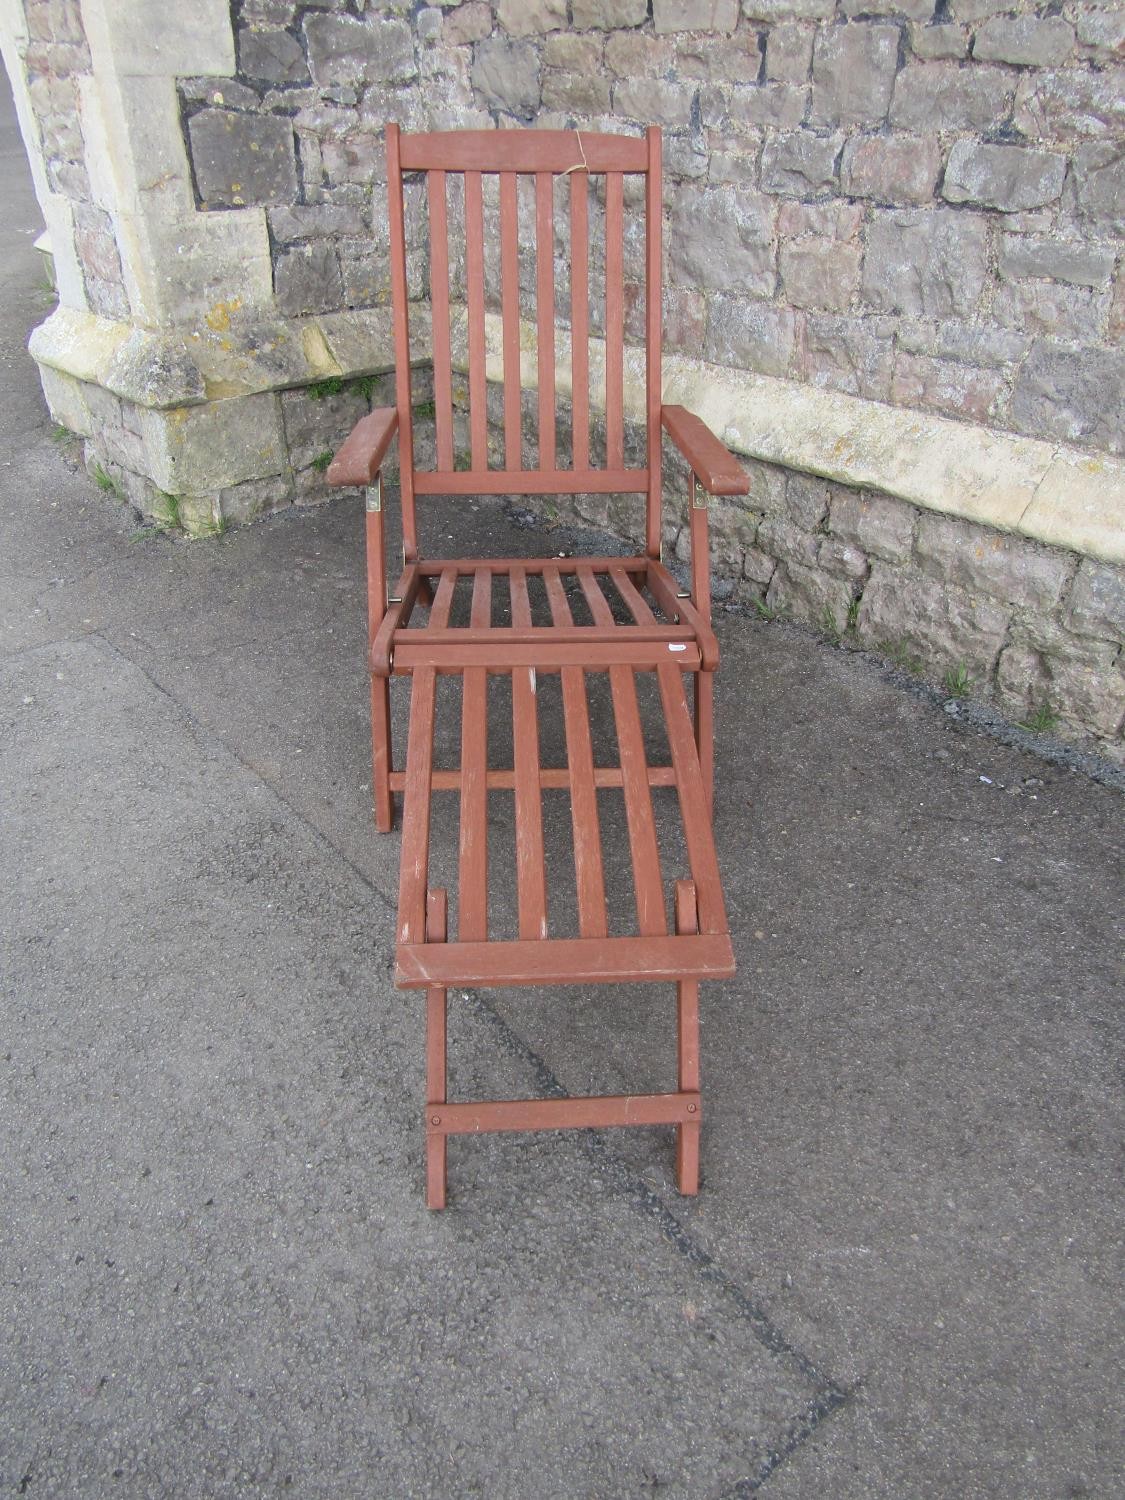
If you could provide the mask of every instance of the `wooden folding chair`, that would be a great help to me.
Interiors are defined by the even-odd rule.
[[[677,1177],[682,1193],[697,1191],[699,1152],[698,984],[733,974],[734,965],[711,829],[713,682],[719,652],[711,624],[706,494],[746,494],[747,477],[721,443],[686,408],[661,405],[661,141],[655,127],[641,138],[543,130],[473,131],[408,135],[386,126],[397,405],[361,419],[327,470],[332,484],[366,487],[374,810],[380,832],[392,827],[394,793],[404,794],[396,983],[427,992],[427,1202],[444,1207],[447,1137],[479,1131],[674,1123],[678,1134]],[[613,1097],[451,1102],[446,1097],[446,994],[448,987],[576,984],[674,980],[678,995],[678,1081],[674,1092]],[[416,495],[631,493],[645,496],[645,545],[637,557],[426,560],[418,550]],[[418,468],[414,450],[403,184],[406,173],[424,175],[429,223],[436,464]],[[626,464],[624,417],[625,264],[628,248],[643,243],[646,444],[644,465]],[[545,787],[570,792],[578,931],[555,932],[548,917],[542,802]],[[518,937],[499,940],[488,910],[488,797],[514,791]],[[691,588],[685,593],[661,561],[662,428],[690,466]],[[600,787],[622,789],[636,911],[635,930],[610,930],[597,796]],[[500,296],[502,344],[504,467],[489,466],[486,373],[486,225],[498,203]],[[538,392],[537,463],[527,467],[521,449],[520,349],[531,340],[520,324],[520,191],[526,200],[525,262],[534,236],[534,337]],[[457,938],[447,931],[447,893],[428,884],[432,796],[448,789],[460,793]],[[690,876],[676,882],[670,925],[651,789],[675,786]],[[597,465],[590,432],[590,282],[604,273],[605,462]],[[393,595],[387,594],[380,470],[398,431],[404,568]],[[434,769],[436,679],[444,674],[461,679],[460,768]],[[567,763],[561,768],[541,765],[536,674],[560,673]],[[488,675],[511,676],[513,765],[489,764]],[[608,674],[617,746],[611,764],[595,764],[587,687],[591,673]],[[671,764],[647,764],[637,692],[637,674],[655,675]],[[456,466],[452,367],[458,333],[467,324],[468,468]],[[556,217],[569,218],[569,372],[556,322]],[[405,769],[393,767],[389,703],[390,676],[413,679]],[[571,387],[572,462],[557,461],[556,349]],[[643,235],[625,244],[626,176],[643,186]],[[604,202],[604,261],[590,254],[590,218]],[[458,589],[472,591],[467,625],[450,622]],[[451,271],[466,295],[464,321],[451,306]],[[691,674],[694,704],[689,713],[684,679]]]

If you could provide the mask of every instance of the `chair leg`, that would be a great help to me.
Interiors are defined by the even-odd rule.
[[[389,682],[388,677],[372,674],[371,681],[372,762],[374,818],[377,830],[382,833],[391,831],[393,824],[393,796],[390,786],[392,758]]]
[[[694,677],[694,724],[696,741],[709,815],[713,821],[714,751],[713,703],[714,677],[712,672],[697,671]]]
[[[427,989],[426,1071],[427,1075],[426,1167],[426,1199],[429,1210],[442,1210],[446,1205],[447,1135],[434,1125],[434,1118],[441,1124],[440,1113],[434,1114],[432,1106],[445,1104],[447,1089],[447,992],[445,988]],[[427,893],[427,942],[445,942],[447,933],[447,898],[444,889]]]
[[[699,1041],[699,980],[682,980],[677,982],[677,1033],[678,1089],[687,1092],[698,1092],[700,1084]],[[701,1122],[677,1125],[677,1184],[682,1195],[693,1195],[698,1193]],[[675,903],[676,929],[680,935],[699,931],[694,883],[685,880],[676,882]]]

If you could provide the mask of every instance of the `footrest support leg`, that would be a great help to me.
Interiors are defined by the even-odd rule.
[[[681,1091],[698,1093],[700,1084],[699,1045],[699,982],[695,980],[682,980],[677,983],[677,1030],[678,1086]],[[694,1196],[698,1191],[701,1124],[697,1122],[677,1125],[677,1182],[680,1193]],[[695,889],[692,881],[677,881],[675,903],[677,932],[681,934],[697,932],[698,928]]]
[[[441,1125],[441,1111],[432,1107],[445,1105],[447,1090],[447,992],[445,988],[431,988],[426,991],[427,1017],[426,1062],[427,1084],[426,1155],[426,1189],[427,1207],[433,1210],[445,1209],[446,1200],[447,1135],[431,1123],[435,1118]],[[435,890],[427,894],[427,942],[442,942],[446,940],[447,916],[447,899],[445,890]]]

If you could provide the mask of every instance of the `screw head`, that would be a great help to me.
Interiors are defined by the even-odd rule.
[[[694,1103],[689,1103],[687,1106],[687,1111],[689,1114],[693,1114],[697,1112],[697,1105]]]
[[[441,1121],[441,1116],[435,1115],[431,1117],[431,1123],[434,1127],[440,1125]]]

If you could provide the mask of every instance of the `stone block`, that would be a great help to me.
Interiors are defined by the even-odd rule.
[[[786,513],[801,527],[811,532],[817,529],[828,515],[829,497],[829,484],[818,476],[807,475],[794,471],[789,474],[786,482],[785,505]]]
[[[764,514],[776,514],[784,512],[788,477],[787,471],[781,467],[753,459],[741,458],[741,462],[750,484],[750,488],[745,502],[748,507]]]
[[[829,530],[837,538],[860,549],[866,554],[888,562],[900,563],[908,560],[912,552],[914,530],[917,514],[914,508],[900,501],[880,495],[832,486],[830,496]]]
[[[154,215],[121,215],[116,221],[125,276],[133,312],[151,324],[179,324],[213,320],[219,324],[233,317],[246,317],[269,307],[272,297],[272,274],[265,210],[253,209],[165,218]]]
[[[238,34],[238,60],[240,72],[248,78],[278,84],[308,82],[310,75],[305,56],[295,37],[289,32],[279,29],[260,30],[243,27]]]
[[[497,20],[505,32],[514,37],[525,37],[567,28],[567,9],[566,0],[499,0],[496,10]]]
[[[314,82],[321,88],[354,88],[368,84],[408,82],[417,75],[411,27],[404,19],[367,14],[361,19],[344,14],[319,13],[305,16],[303,21],[309,64]]]
[[[1024,539],[933,512],[920,513],[914,553],[920,570],[928,577],[959,586],[972,593],[986,594],[1004,604],[1044,612],[1057,606],[1073,567],[1067,553],[1045,549]]]
[[[983,218],[948,209],[878,212],[869,227],[863,278],[863,293],[869,303],[880,311],[937,317],[966,316],[974,312],[987,278],[987,227]]]
[[[831,537],[822,537],[819,543],[817,553],[817,566],[824,571],[837,577],[849,580],[854,584],[866,577],[870,566],[867,556],[861,549]]]
[[[772,203],[765,195],[732,188],[684,184],[675,191],[670,208],[667,237],[669,282],[701,290],[739,290],[771,296],[774,290]]]
[[[262,394],[227,400],[213,401],[201,406],[163,411],[141,410],[141,424],[145,443],[147,471],[159,488],[170,494],[200,494],[279,473],[286,468],[286,453],[278,399],[275,394]]]
[[[945,23],[925,25],[914,23],[909,28],[911,50],[919,58],[927,60],[960,59],[968,56],[969,34],[967,28],[953,24]]]
[[[739,503],[714,500],[709,504],[708,525],[712,565],[715,570],[728,576],[741,576],[744,558],[745,551],[753,546],[761,518],[754,512],[746,509]],[[683,535],[686,542],[690,533],[685,526]]]
[[[1096,6],[1081,6],[1074,9],[1072,17],[1076,28],[1078,41],[1101,61],[1117,61],[1125,54],[1125,10],[1114,4],[1104,9]]]
[[[789,307],[717,293],[710,300],[707,331],[703,352],[705,359],[761,374],[783,376],[790,374],[797,347],[797,315]]]
[[[334,311],[343,305],[343,288],[339,261],[335,246],[328,243],[312,242],[282,251],[276,258],[274,270],[275,293],[279,310],[285,315],[293,316]]]
[[[822,628],[830,616],[834,630],[840,633],[844,631],[853,597],[852,583],[822,571],[817,567],[783,560],[774,572],[766,594],[766,606],[796,620]]]
[[[816,567],[819,538],[811,532],[780,515],[772,515],[765,518],[758,529],[756,541],[760,549],[783,561],[811,568]]]
[[[839,200],[817,203],[799,203],[788,201],[780,205],[778,215],[778,233],[785,238],[795,238],[808,234],[840,240],[857,240],[864,215],[864,207]]]
[[[1011,108],[1015,81],[1003,68],[984,64],[963,69],[953,62],[919,62],[907,64],[897,76],[889,117],[891,126],[924,135],[945,131],[965,131],[982,132],[997,128],[1005,121]],[[1037,131],[1029,132],[1033,139]]]
[[[885,204],[923,204],[932,200],[941,164],[941,150],[936,138],[902,135],[852,136],[844,150],[841,167],[841,187],[851,196],[873,199]]]
[[[1110,68],[1095,70],[1065,68],[1025,73],[1018,84],[1012,118],[1012,126],[1030,139],[1047,140],[1069,140],[1083,136],[1119,139],[1125,127],[1125,70]]]
[[[707,34],[692,34],[679,38],[675,50],[675,72],[677,77],[745,84],[757,84],[761,70],[761,58],[757,34],[751,31],[743,31],[734,36],[718,36]]]
[[[935,672],[964,666],[972,677],[989,678],[1002,648],[1011,612],[992,600],[971,594],[956,586],[934,580],[912,569],[875,562],[864,590],[856,627],[861,642],[876,649],[899,648],[919,657],[927,668]]]
[[[773,127],[779,129],[793,129],[801,124],[807,111],[809,90],[807,86],[776,83],[768,83],[763,85],[732,88],[724,99],[725,115],[734,129]]]
[[[577,30],[594,29],[613,30],[618,28],[640,26],[648,17],[648,0],[572,0],[572,24]]]
[[[1074,340],[1095,341],[1102,337],[1106,327],[1110,303],[1110,292],[1048,282],[1007,283],[999,287],[993,299],[992,316],[997,323],[1033,335],[1040,334]]]
[[[955,143],[948,160],[941,194],[950,202],[967,203],[1013,212],[1037,208],[1057,200],[1061,194],[1066,170],[1066,157],[1060,154],[1009,145],[992,145],[970,140],[962,140]]]
[[[900,350],[928,355],[934,358],[984,366],[1007,366],[1019,361],[1030,346],[1030,340],[1019,333],[949,320],[934,322],[914,321],[899,327],[896,344]]]
[[[664,75],[671,67],[673,52],[671,43],[642,32],[624,31],[609,36],[604,43],[604,60],[610,70],[620,78],[655,77]],[[575,38],[572,40],[592,43],[594,38]]]
[[[474,91],[484,100],[486,105],[524,120],[530,120],[540,105],[540,76],[538,54],[532,45],[526,42],[511,42],[498,38],[491,38],[478,44],[471,74]]]
[[[125,320],[129,315],[129,305],[123,281],[121,263],[112,221],[108,213],[91,203],[77,202],[74,206],[74,247],[83,271],[88,303],[93,311],[106,318]]]
[[[964,363],[944,361],[900,351],[896,354],[891,387],[891,398],[896,404],[945,414],[983,423],[993,417],[995,409],[1006,388],[1005,374],[995,369],[980,369]]]
[[[825,28],[818,33],[813,54],[813,87],[810,123],[815,126],[855,125],[874,126],[885,120],[891,99],[898,62],[899,31],[896,27],[874,24],[854,24],[841,27]]]
[[[1074,154],[1072,172],[1077,213],[1083,223],[1116,235],[1125,235],[1125,156],[1117,146],[1101,142],[1083,144]]]
[[[1078,349],[1046,339],[1036,340],[1016,379],[1011,408],[1012,421],[1018,430],[1042,437],[1085,442],[1112,452],[1122,451],[1125,410],[1125,351],[1092,348]]]
[[[877,318],[849,318],[809,312],[806,318],[805,347],[805,376],[813,386],[882,401],[889,400],[890,386],[894,355],[893,320]]]
[[[577,116],[608,113],[611,107],[611,85],[609,79],[596,73],[563,73],[551,71],[544,75],[542,87],[543,108]]]
[[[761,179],[763,191],[798,196],[806,196],[834,186],[838,169],[838,160],[844,140],[842,133],[820,136],[807,129],[770,135],[762,152]]]
[[[683,31],[733,32],[737,24],[739,12],[739,0],[653,0],[653,18],[655,34],[660,35]]]
[[[365,235],[369,231],[361,207],[350,205],[322,204],[313,206],[296,204],[270,208],[268,216],[272,236],[275,244],[282,245],[313,239],[337,239],[343,236]]]
[[[283,203],[291,201],[298,195],[292,124],[288,119],[270,116],[256,116],[226,110],[206,109],[192,116],[187,125],[197,186],[204,207],[241,207],[251,204]]]
[[[766,77],[773,81],[787,83],[803,83],[807,81],[811,65],[814,34],[812,28],[795,23],[782,23],[770,29],[766,43]]]
[[[792,306],[830,311],[843,311],[849,307],[859,284],[861,252],[857,245],[810,237],[782,244],[779,260],[780,273],[786,299]]]
[[[44,364],[39,366],[39,375],[43,391],[51,417],[58,424],[78,436],[90,437],[94,430],[94,418],[86,399],[84,383],[75,378]]]
[[[1044,235],[1026,235],[1006,234],[999,240],[998,265],[1001,276],[1007,279],[1032,278],[1051,279],[1079,287],[1102,288],[1108,286],[1112,277],[1115,258],[1114,248],[1108,244],[1100,245],[1080,240],[1066,240]]]
[[[557,32],[544,38],[542,57],[545,66],[573,72],[589,72],[600,68],[604,57],[608,61],[609,46],[606,40],[596,35],[582,35],[569,32]],[[630,40],[627,33],[608,39],[612,42]],[[625,68],[624,77],[644,69]],[[653,70],[657,73],[664,71],[662,67]],[[652,38],[643,38],[651,43]]]
[[[369,403],[360,392],[348,387],[336,394],[317,398],[310,395],[307,388],[282,392],[280,398],[285,437],[290,461],[295,470],[305,468],[326,451],[338,448],[357,421],[369,411]]]
[[[784,19],[820,20],[831,18],[836,9],[836,0],[742,0],[743,13],[748,19],[771,22]]]
[[[235,68],[235,49],[229,0],[192,0],[191,5],[169,5],[166,0],[117,0],[117,4],[85,7],[84,21],[91,46],[103,57],[112,55],[116,72],[121,76],[233,75]]]
[[[1071,588],[1064,617],[1066,625],[1078,635],[1102,638],[1121,646],[1125,645],[1125,569],[1090,558],[1082,558]]]
[[[691,87],[656,79],[642,78],[617,82],[613,92],[613,108],[617,116],[645,123],[652,123],[674,128],[686,126],[690,123],[694,91]]]
[[[981,60],[1028,66],[1049,66],[1064,63],[1074,49],[1075,33],[1073,26],[1060,16],[991,16],[976,32],[973,45],[973,58]]]
[[[294,485],[292,473],[284,473],[262,479],[249,480],[220,490],[218,498],[220,514],[224,522],[235,525],[243,525],[291,505],[294,497]]]
[[[493,11],[487,0],[469,0],[444,16],[442,28],[442,42],[447,45],[456,46],[468,45],[488,37],[493,29]]]

